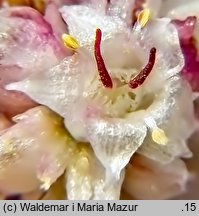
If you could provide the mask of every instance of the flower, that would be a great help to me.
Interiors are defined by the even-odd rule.
[[[186,183],[190,180],[190,175],[185,164],[182,160],[178,159],[173,160],[171,163],[165,164],[158,163],[145,157],[139,155],[135,155],[132,162],[128,164],[126,171],[126,175],[124,181],[123,187],[128,193],[133,195],[136,199],[169,199],[187,191]]]
[[[1,23],[0,32],[0,74],[1,78],[0,83],[0,100],[1,106],[0,111],[11,117],[24,112],[33,107],[37,106],[37,104],[25,95],[19,92],[13,91],[6,91],[4,88],[5,85],[12,82],[21,80],[33,73],[48,69],[59,62],[67,53],[63,46],[56,40],[51,27],[45,20],[41,14],[31,8],[25,7],[14,7],[12,8],[5,8],[0,10]]]
[[[198,56],[198,41],[199,27],[197,19],[198,17],[198,13],[199,9],[198,2],[194,0],[180,2],[182,1],[159,1],[158,11],[157,6],[153,5],[151,1],[147,0],[146,2],[146,6],[151,8],[154,12],[156,10],[155,16],[165,17],[169,17],[176,26],[178,30],[182,51],[185,58],[185,64],[182,73],[183,75],[190,83],[194,92],[198,92],[199,88],[198,83],[199,78],[198,75],[198,67],[199,63]]]
[[[67,133],[63,128],[61,119],[50,110],[40,106],[26,95],[21,92],[15,91],[8,91],[4,88],[6,84],[24,79],[31,74],[46,70],[54,65],[58,64],[60,60],[68,54],[67,50],[64,47],[56,38],[51,26],[40,13],[28,7],[14,7],[12,8],[2,8],[0,11],[1,20],[0,33],[0,92],[0,101],[1,105],[0,109],[1,115],[0,120],[1,138],[1,149],[0,153],[1,157],[0,176],[1,174],[0,187],[0,191],[5,195],[23,193],[29,193],[41,187],[49,187],[65,170],[66,166],[66,162],[65,158],[69,149],[65,143],[69,139]],[[44,174],[52,176],[48,186],[45,184],[46,180]],[[16,181],[15,175],[21,177],[20,181]],[[53,134],[51,138],[50,132]],[[57,143],[58,147],[53,143]],[[53,172],[52,174],[49,169]]]
[[[29,193],[39,188],[44,189],[48,189],[57,178],[62,175],[65,170],[67,162],[71,156],[70,152],[73,147],[73,141],[67,133],[63,126],[61,118],[47,108],[39,105],[38,107],[31,109],[24,113],[15,117],[13,120],[16,124],[2,131],[0,138],[1,142],[0,161],[0,174],[1,178],[0,183],[0,191],[7,194]],[[20,179],[13,178],[15,175],[20,177]]]
[[[131,26],[131,7],[133,1],[120,0],[114,1],[109,4],[105,1],[89,4],[65,6],[60,9],[63,18],[68,25],[69,33],[65,43],[74,49],[74,54],[62,60],[55,66],[30,75],[24,80],[7,85],[7,90],[15,90],[23,92],[38,103],[46,106],[64,118],[65,126],[77,143],[74,158],[67,168],[67,183],[68,199],[118,199],[123,177],[124,169],[132,156],[136,152],[162,164],[168,164],[179,157],[190,157],[191,153],[186,145],[186,141],[195,129],[191,88],[188,83],[179,75],[184,65],[184,59],[180,47],[177,30],[168,18],[145,20],[138,20],[134,27]],[[87,145],[81,142],[90,143],[92,149]],[[78,194],[81,188],[82,193]]]

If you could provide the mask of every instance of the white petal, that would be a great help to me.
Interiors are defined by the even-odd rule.
[[[179,0],[175,1],[167,0],[162,5],[162,9],[160,13],[161,16],[165,16],[169,17],[173,19],[178,19],[183,20],[190,16],[197,16],[195,17],[199,18],[199,4],[197,0],[188,0],[190,1],[183,0]],[[195,36],[198,42],[199,26],[198,22],[197,21]]]
[[[193,105],[191,99],[192,93],[190,87],[185,81],[178,77],[173,77],[167,81],[162,91],[160,90],[159,94],[156,97],[154,102],[146,111],[146,116],[154,119],[159,127],[165,131],[165,133],[169,140],[168,144],[164,146],[156,143],[151,139],[151,135],[148,135],[143,144],[138,150],[139,153],[144,155],[152,159],[157,160],[163,163],[168,163],[176,157],[190,157],[191,153],[186,145],[186,141],[196,128],[193,109]]]
[[[155,47],[157,50],[155,67],[154,72],[154,76],[166,78],[170,77],[176,74],[180,73],[184,65],[184,58],[180,47],[178,34],[177,30],[174,25],[170,23],[170,19],[158,19],[150,21],[142,30],[134,31],[134,35],[136,43],[138,47],[138,54],[140,53],[139,50],[140,48],[143,56],[144,51],[145,58],[148,59],[149,52],[152,47]]]
[[[106,175],[107,181],[113,180],[119,180],[120,176],[122,170],[128,163],[131,157],[138,148],[142,143],[146,135],[146,128],[143,123],[144,122],[140,123],[135,120],[135,121],[131,123],[121,119],[92,119],[88,127],[88,132],[89,140],[94,150],[95,154],[106,169]]]
[[[15,83],[8,85],[6,89],[12,90],[16,90],[21,91],[25,93],[33,99],[39,103],[47,106],[57,113],[68,120],[65,123],[67,128],[72,134],[76,138],[80,140],[85,137],[83,129],[84,124],[83,122],[82,115],[80,118],[81,113],[84,112],[84,105],[79,97],[82,93],[83,81],[85,77],[85,72],[87,78],[89,75],[89,65],[88,61],[84,57],[80,58],[79,55],[74,55],[65,59],[58,65],[48,70],[38,74],[34,74],[25,80]],[[78,102],[78,111],[72,106]],[[74,129],[74,124],[76,125]]]
[[[112,4],[110,7],[109,11],[110,15],[115,16],[117,16],[124,20],[128,25],[131,25],[132,23],[132,15],[133,7],[135,0],[111,0],[111,4]]]
[[[94,8],[96,10],[100,13],[104,15],[106,14],[107,6],[107,2],[108,4],[107,0],[102,0],[98,1],[94,0],[89,0],[90,4],[91,5],[89,5],[87,0],[86,2],[85,0],[84,5],[88,5]]]
[[[123,174],[118,181],[107,184],[105,180],[105,169],[96,158],[92,150],[85,144],[78,144],[78,148],[67,170],[66,176],[67,180],[66,190],[68,191],[67,198],[70,200],[90,200],[88,199],[97,200],[115,200],[119,199],[122,181],[123,181]]]
[[[63,18],[68,25],[69,27],[69,33],[72,35],[79,41],[80,45],[88,45],[93,44],[93,43],[95,39],[95,32],[97,28],[101,29],[103,33],[103,40],[104,40],[111,37],[115,34],[121,32],[123,32],[127,30],[125,25],[122,20],[118,17],[104,16],[105,15],[98,12],[98,11],[88,6],[81,5],[78,5],[74,6],[65,6],[60,9]]]
[[[163,0],[154,0],[156,1],[152,0],[146,0],[144,4],[147,9],[148,7],[151,11],[152,18],[153,17],[157,17],[157,16],[160,11],[160,10],[162,3]]]
[[[188,0],[190,1],[184,0],[177,0],[173,1],[171,0],[167,0],[163,2],[160,14],[162,16],[167,16],[172,18],[183,19],[187,18],[189,16],[198,16],[199,12],[199,5],[197,0]]]

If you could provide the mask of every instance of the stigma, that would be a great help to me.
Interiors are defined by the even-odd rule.
[[[147,77],[148,77],[152,70],[154,66],[156,57],[156,48],[153,47],[150,51],[149,59],[147,65],[142,69],[138,75],[131,80],[130,79],[129,86],[130,88],[134,89],[138,87],[144,83]]]
[[[112,88],[113,87],[113,83],[111,78],[106,68],[103,58],[101,54],[101,46],[100,48],[101,43],[102,33],[100,29],[97,29],[96,32],[94,48],[95,59],[96,61],[99,74],[101,81],[104,86],[104,87],[108,88]]]

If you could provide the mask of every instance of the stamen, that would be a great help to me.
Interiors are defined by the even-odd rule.
[[[152,132],[152,137],[153,141],[157,143],[158,144],[162,145],[166,145],[168,141],[168,139],[165,134],[164,130],[161,129],[157,127],[158,128],[155,128]]]
[[[144,120],[146,124],[151,131],[152,133],[152,137],[153,141],[157,143],[158,144],[162,145],[166,145],[168,143],[168,139],[164,131],[165,130],[160,129],[157,125],[154,119],[150,117],[146,118]]]
[[[145,0],[135,0],[134,5],[134,7],[132,17],[132,22],[133,26],[136,24],[139,13],[143,10],[144,6],[143,6],[145,2]]]
[[[139,13],[138,17],[137,22],[140,26],[142,28],[144,28],[148,22],[151,16],[151,12],[150,9],[147,8],[143,10]]]
[[[63,34],[62,36],[62,40],[65,46],[70,49],[75,50],[79,47],[79,44],[77,40],[72,36],[67,34]]]
[[[133,89],[134,89],[143,84],[146,79],[152,70],[154,66],[155,62],[156,54],[156,48],[152,48],[150,51],[149,59],[148,64],[144,67],[146,68],[142,69],[140,73],[129,82],[129,87]]]
[[[96,36],[94,48],[94,52],[97,65],[99,74],[100,76],[101,81],[104,86],[105,87],[110,88],[114,87],[113,86],[112,80],[107,70],[103,59],[101,53],[100,45],[101,43],[102,33],[100,29],[97,29],[96,32]]]

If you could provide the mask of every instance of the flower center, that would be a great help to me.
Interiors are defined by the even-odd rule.
[[[96,36],[94,50],[95,57],[98,69],[98,71],[102,84],[107,88],[111,88],[113,87],[113,83],[111,78],[107,70],[103,59],[101,53],[101,49],[100,47],[101,43],[102,33],[100,29],[97,29],[96,32]],[[149,60],[147,64],[139,73],[136,77],[131,80],[130,79],[129,86],[130,88],[134,89],[143,84],[146,79],[152,70],[154,66],[155,62],[156,54],[156,48],[153,47],[150,51],[150,53]]]
[[[96,29],[96,36],[94,46],[94,54],[98,71],[91,80],[82,95],[92,104],[96,104],[103,110],[103,114],[112,117],[124,118],[128,114],[137,110],[142,110],[148,108],[152,104],[154,97],[143,92],[143,88],[139,88],[145,81],[154,67],[156,56],[156,48],[151,48],[148,62],[144,68],[140,72],[135,68],[109,68],[109,72],[107,69],[102,56],[101,51],[101,45],[102,33],[100,29]],[[77,50],[79,46],[78,42],[75,38],[70,35],[62,34],[62,39],[66,47],[73,50]],[[140,17],[146,17],[144,15]]]
[[[152,70],[155,63],[156,49],[152,48],[150,52],[149,60],[146,66],[139,72],[134,68],[129,69],[115,68],[109,68],[109,73],[106,67],[103,58],[101,54],[100,44],[101,44],[102,33],[100,29],[96,29],[96,38],[94,48],[94,53],[98,71],[84,93],[85,97],[90,99],[95,104],[101,105],[104,114],[113,117],[123,117],[127,114],[137,110],[140,108],[144,108],[152,103],[153,100],[151,96],[148,104],[148,101],[144,106],[143,98],[148,98],[144,94],[143,89],[138,87],[142,85]]]

